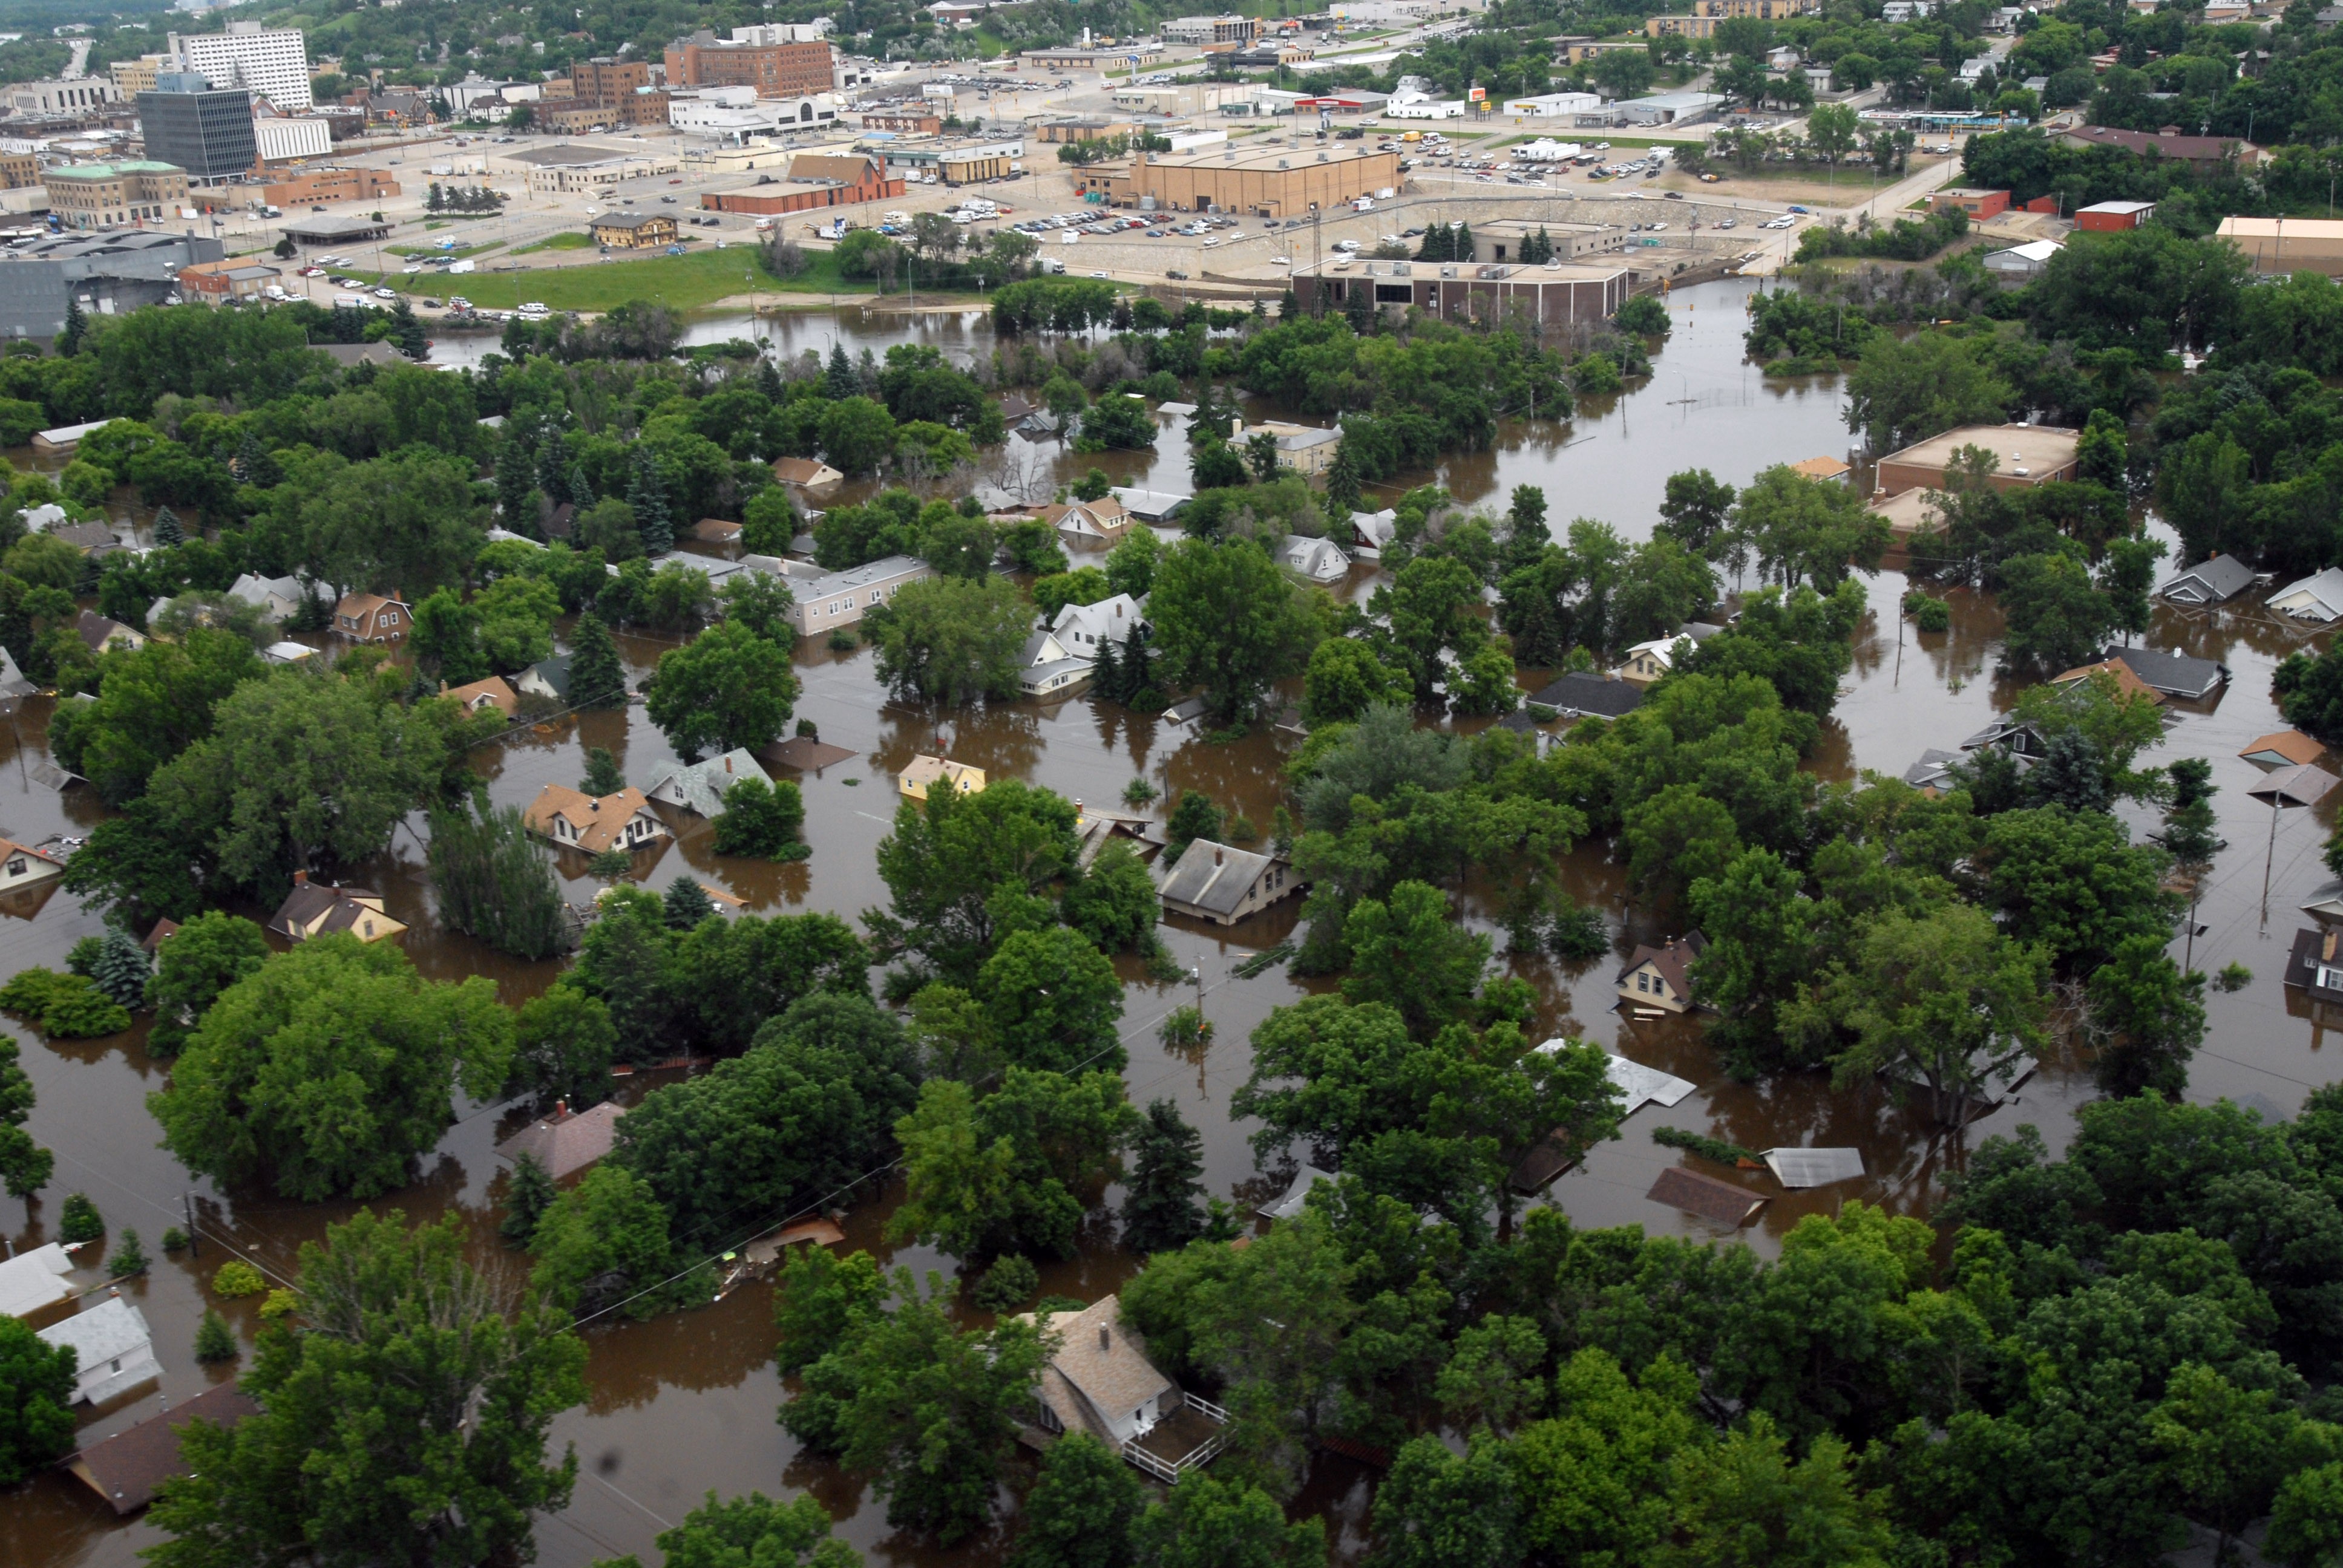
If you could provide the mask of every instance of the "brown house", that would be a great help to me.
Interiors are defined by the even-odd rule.
[[[107,1439],[78,1451],[65,1462],[69,1471],[98,1494],[117,1516],[126,1516],[147,1505],[162,1483],[186,1473],[180,1454],[180,1432],[191,1422],[200,1420],[230,1428],[258,1411],[258,1405],[232,1381],[212,1387]]]
[[[524,814],[528,828],[560,846],[594,855],[614,848],[628,850],[669,832],[665,826],[649,809],[648,799],[641,791],[631,788],[597,799],[564,785],[546,785]]]
[[[346,594],[336,608],[333,627],[335,634],[362,642],[390,642],[401,640],[407,635],[412,624],[412,610],[394,595],[389,597],[367,593]]]
[[[518,709],[518,694],[510,684],[501,677],[491,676],[481,680],[453,688],[442,680],[439,696],[458,701],[470,712],[492,708],[508,719],[513,718]]]

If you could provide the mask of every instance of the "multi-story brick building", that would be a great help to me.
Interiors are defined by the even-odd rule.
[[[270,182],[262,187],[261,199],[266,204],[285,207],[347,201],[375,201],[400,195],[401,186],[383,171],[370,167],[321,169],[291,176]]]
[[[68,166],[45,171],[42,181],[48,194],[53,214],[69,229],[94,230],[166,219],[186,202],[189,189],[186,171],[172,165],[149,160]]]
[[[670,86],[749,85],[762,97],[789,97],[832,92],[839,86],[837,49],[827,41],[751,44],[726,43],[704,30],[671,42],[665,52],[666,80]]]

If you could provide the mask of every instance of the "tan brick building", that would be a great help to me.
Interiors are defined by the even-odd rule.
[[[670,87],[751,85],[760,97],[792,97],[832,92],[837,88],[836,48],[827,41],[760,45],[722,43],[705,32],[674,41],[665,51],[666,80]]]
[[[618,248],[658,248],[675,242],[679,229],[676,218],[659,214],[615,213],[595,219],[590,228],[591,236],[597,244]]]
[[[1222,150],[1160,156],[1135,153],[1127,166],[1102,166],[1090,174],[1090,179],[1106,191],[1110,205],[1134,207],[1145,197],[1154,197],[1157,207],[1179,211],[1219,210],[1276,216],[1303,216],[1313,207],[1328,211],[1362,196],[1393,189],[1401,183],[1397,153],[1361,152],[1349,155],[1296,147],[1271,148],[1232,156]]]
[[[363,167],[317,170],[288,176],[263,186],[261,199],[267,204],[285,207],[347,201],[371,201],[399,196],[402,187],[383,170]]]
[[[606,57],[573,64],[565,102],[540,104],[538,116],[549,129],[573,131],[595,124],[667,124],[669,108],[668,94],[651,89],[651,67],[647,61],[620,61]]]
[[[19,188],[41,184],[41,177],[36,157],[31,154],[0,153],[0,188]]]
[[[187,202],[189,186],[186,170],[176,166],[154,161],[127,161],[116,163],[76,165],[46,170],[42,178],[54,212],[67,229],[101,229],[129,224],[165,220]]]

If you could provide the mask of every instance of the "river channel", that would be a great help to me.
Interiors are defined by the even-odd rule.
[[[1577,1222],[1723,1239],[1771,1255],[1800,1217],[1858,1198],[1916,1215],[1934,1205],[1937,1176],[1982,1138],[2033,1121],[2057,1148],[2091,1083],[2074,1062],[2051,1060],[2004,1107],[1959,1135],[1944,1132],[1872,1091],[1834,1092],[1818,1078],[1737,1085],[1721,1074],[1694,1022],[1635,1023],[1614,1007],[1614,958],[1577,964],[1504,960],[1539,991],[1543,1029],[1587,1038],[1700,1085],[1672,1111],[1648,1106],[1549,1194]],[[539,1561],[568,1568],[630,1552],[656,1563],[653,1538],[709,1493],[814,1493],[873,1563],[992,1564],[1005,1553],[1001,1535],[946,1553],[893,1534],[861,1482],[799,1453],[774,1418],[785,1392],[771,1362],[770,1287],[751,1284],[714,1306],[637,1324],[591,1326],[590,1401],[557,1420],[555,1442],[575,1443],[582,1466],[572,1506],[539,1525]],[[2166,740],[2144,760],[2209,757],[2227,849],[2205,882],[2192,960],[2198,969],[2243,962],[2253,983],[2208,999],[2211,1031],[2191,1070],[2192,1098],[2228,1097],[2278,1117],[2336,1073],[2319,1030],[2279,982],[2298,907],[2328,879],[2318,859],[2334,803],[2277,822],[2266,920],[2262,890],[2270,812],[2245,797],[2260,772],[2236,755],[2250,738],[2284,726],[2268,695],[2271,667],[2305,639],[2248,605],[2208,614],[2160,609],[2147,642],[2222,661],[2235,676],[2211,700],[2175,709]],[[1745,283],[1685,289],[1670,302],[1674,329],[1647,382],[1564,421],[1509,422],[1493,450],[1453,458],[1436,475],[1460,500],[1501,510],[1513,485],[1542,485],[1556,530],[1584,516],[1646,538],[1669,473],[1700,466],[1737,485],[1768,465],[1846,451],[1842,395],[1833,378],[1768,384],[1741,357]],[[106,1436],[235,1372],[198,1367],[190,1349],[221,1247],[162,1258],[155,1240],[191,1203],[208,1231],[279,1274],[350,1205],[306,1205],[190,1179],[159,1142],[143,1098],[164,1081],[143,1032],[82,1043],[41,1041],[10,1021],[39,1098],[28,1131],[58,1156],[55,1187],[33,1205],[0,1197],[0,1233],[19,1249],[51,1238],[63,1195],[85,1191],[115,1227],[136,1227],[156,1263],[126,1289],[152,1323],[163,1382],[84,1418],[83,1441]],[[762,913],[826,910],[850,920],[886,899],[873,859],[896,809],[895,770],[939,742],[930,717],[886,706],[867,650],[836,655],[809,641],[799,648],[803,714],[854,757],[803,779],[812,859],[789,867],[719,859],[700,821],[638,862],[638,880],[660,890],[686,871],[732,890]],[[1291,929],[1296,900],[1234,928],[1170,921],[1172,951],[1200,980],[1161,987],[1125,964],[1130,1098],[1170,1097],[1202,1132],[1211,1190],[1253,1205],[1275,1191],[1225,1107],[1248,1070],[1251,1029],[1306,989],[1279,968],[1242,980],[1232,970]],[[1134,776],[1166,792],[1199,788],[1265,824],[1292,738],[1262,728],[1234,745],[1082,698],[976,710],[948,720],[951,756],[1090,801],[1115,800]],[[1874,614],[1813,769],[1830,779],[1903,771],[1926,747],[1953,747],[2009,703],[2016,689],[1995,676],[2001,619],[1987,597],[1956,591],[1950,631],[1923,636],[1899,622],[1903,574],[1887,568],[1867,582]],[[1767,1206],[1732,1237],[1643,1195],[1678,1156],[1649,1137],[1667,1124],[1749,1146],[1855,1145],[1865,1156],[1863,1180],[1787,1196],[1759,1174],[1746,1180]],[[76,1480],[54,1471],[0,1496],[0,1563],[126,1568],[157,1533],[138,1519],[120,1521]],[[485,973],[516,1003],[550,983],[558,966],[515,962],[437,926],[417,817],[357,879],[382,890],[418,967],[437,979]],[[476,755],[497,803],[527,803],[546,782],[577,783],[588,746],[608,746],[638,786],[674,754],[638,709],[568,719]],[[759,335],[784,354],[924,342],[959,361],[990,352],[990,327],[981,313],[875,316],[852,309],[699,321],[691,342]],[[491,1146],[520,1124],[519,1107],[467,1105],[412,1187],[382,1202],[421,1221],[453,1210],[477,1231],[481,1257],[508,1259],[494,1234],[502,1177]],[[85,830],[103,811],[89,792],[42,787],[48,703],[32,699],[0,737],[0,835],[24,843]],[[63,960],[100,921],[56,892],[34,907],[0,910],[0,975]],[[1092,458],[1013,440],[1010,467],[1070,479],[1097,463],[1122,482],[1187,491],[1187,447],[1173,420],[1154,452]],[[1624,906],[1624,871],[1595,846],[1571,858],[1570,890],[1610,912],[1617,954],[1672,933],[1664,915]],[[1323,1454],[1296,1507],[1323,1512],[1345,1558],[1363,1547],[1370,1472]],[[1111,1290],[1139,1264],[1095,1224],[1078,1260],[1043,1268],[1044,1289],[1089,1300]],[[952,1264],[927,1249],[883,1247],[878,1233],[894,1194],[874,1183],[851,1208],[849,1241],[923,1271]],[[1202,1053],[1172,1056],[1156,1041],[1155,1021],[1199,990],[1216,1036]],[[669,643],[622,638],[633,683]],[[247,1347],[257,1322],[249,1301],[220,1303]],[[440,345],[443,358],[471,359],[494,346],[488,338]],[[1339,592],[1371,592],[1374,570],[1361,565]],[[638,1099],[664,1075],[629,1079],[621,1098]],[[1487,924],[1469,888],[1466,916]]]

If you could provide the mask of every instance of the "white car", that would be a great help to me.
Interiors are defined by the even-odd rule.
[[[394,300],[397,298],[397,291],[386,286],[378,286],[373,292],[376,297],[387,300]]]
[[[1346,239],[1336,243],[1333,247],[1336,252],[1345,254],[1355,253],[1362,247],[1359,241]]]
[[[1089,272],[1089,276],[1095,279],[1108,279],[1111,276],[1107,271],[1095,269]]]
[[[1202,248],[1215,248],[1221,242],[1217,237],[1207,237],[1202,242]]]

